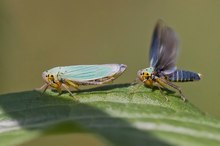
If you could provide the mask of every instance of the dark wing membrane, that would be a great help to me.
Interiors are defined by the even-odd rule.
[[[149,54],[150,62],[150,66],[155,67],[158,59],[157,54],[158,51],[160,47],[159,44],[160,46],[160,36],[161,38],[160,33],[161,30],[160,30],[162,27],[162,22],[160,21],[158,21],[155,27],[153,32],[151,45]]]
[[[178,50],[178,40],[176,35],[173,29],[165,25],[164,24],[162,20],[159,20],[156,25],[153,33],[151,46],[150,51],[150,66],[154,67],[155,69],[163,72],[166,74],[175,71],[176,67],[175,66],[176,58]]]

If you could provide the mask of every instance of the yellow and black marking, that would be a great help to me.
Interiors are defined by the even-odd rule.
[[[61,90],[63,86],[73,97],[73,95],[72,93],[69,89],[70,86],[76,89],[77,90],[79,90],[78,86],[79,87],[76,83],[71,82],[73,81],[68,80],[58,79],[57,76],[56,76],[52,74],[48,74],[45,76],[46,82],[47,83],[40,88],[44,88],[43,94],[49,86],[50,86],[56,89],[59,93],[60,95],[62,91],[63,90]]]
[[[60,90],[60,88],[62,83],[60,81],[56,80],[54,75],[53,74],[50,74],[46,75],[47,82],[48,82],[50,86],[58,90],[59,92]]]
[[[152,74],[151,74],[147,72],[142,72],[140,76],[140,80],[143,82],[144,82],[145,85],[149,87],[153,87],[153,83]]]

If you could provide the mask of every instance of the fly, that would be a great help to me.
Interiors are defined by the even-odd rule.
[[[138,71],[137,75],[140,80],[141,81],[147,86],[152,87],[156,85],[160,90],[163,95],[162,88],[170,87],[178,91],[184,102],[186,99],[180,88],[176,85],[171,82],[181,82],[196,81],[201,79],[201,74],[190,71],[181,70],[177,69],[176,65],[176,59],[178,51],[178,40],[176,34],[172,28],[168,26],[166,26],[162,20],[159,20],[156,25],[153,32],[152,40],[149,54],[150,62],[150,67],[143,69]],[[166,96],[164,97],[168,100]]]

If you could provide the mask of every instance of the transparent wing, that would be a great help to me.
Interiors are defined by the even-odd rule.
[[[91,80],[99,79],[110,76],[114,76],[115,74],[123,72],[125,70],[126,66],[121,64],[106,64],[102,65],[84,65],[70,66],[62,67],[60,71],[61,73],[61,78],[66,79],[67,79],[75,81],[83,82]]]
[[[171,73],[176,70],[175,63],[178,50],[178,40],[176,34],[173,29],[165,25],[163,21],[161,20],[159,20],[156,25],[153,33],[151,46],[150,48],[150,52],[149,56],[150,60],[150,66],[154,67],[156,71],[157,70],[158,70],[166,74]]]

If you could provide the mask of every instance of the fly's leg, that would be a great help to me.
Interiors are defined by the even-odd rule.
[[[164,81],[166,81],[161,79],[162,78],[155,78],[155,80],[160,86],[156,86],[159,88],[159,89],[161,93],[166,99],[166,101],[170,100],[168,98],[164,93],[161,88],[160,85],[161,86],[165,88],[166,84]]]
[[[131,90],[129,93],[130,94],[134,94],[141,86],[141,84],[137,84],[139,85],[135,85],[136,87],[132,89]]]
[[[181,88],[172,83],[168,81],[166,81],[167,85],[170,85],[168,86],[172,87],[178,91],[183,101],[185,102],[186,99],[182,92]]]
[[[166,101],[169,101],[168,97],[165,95],[160,86],[158,86],[159,89],[161,93],[166,99]]]
[[[141,80],[138,78],[137,77],[135,81],[131,83],[131,85],[136,87],[133,89],[132,90],[130,93],[131,95],[131,93],[135,93],[141,86],[143,84],[138,83],[140,84],[137,83]],[[149,80],[148,79],[144,79],[142,82],[144,83],[144,85],[151,88],[152,91],[153,89],[153,84],[152,80],[147,83],[145,83]],[[137,84],[137,85],[136,86],[136,84]]]
[[[130,84],[132,85],[134,85],[138,84],[139,80],[139,78],[137,78]]]
[[[182,92],[182,90],[180,88],[176,90],[180,91],[179,92],[183,101],[185,102],[186,100],[186,98]]]
[[[183,93],[182,94],[182,89],[181,91],[180,87],[177,86],[171,83],[170,82],[170,86],[176,89],[176,91],[177,89],[181,97],[184,102],[186,101],[186,99]]]
[[[172,83],[166,80],[161,78],[157,78],[156,80],[161,86],[166,87],[164,86],[168,85],[173,88],[177,90],[179,93],[183,101],[185,102],[186,99],[182,92],[182,90],[180,89],[181,88]]]
[[[135,85],[138,84],[137,87],[133,90],[133,93],[139,89],[141,85],[142,84],[139,84],[138,85],[139,78],[135,78],[137,79],[132,83],[131,84],[131,85]],[[153,90],[153,82],[152,81],[148,81],[150,82],[146,84],[146,83],[148,80],[149,79],[144,79],[142,82]]]

